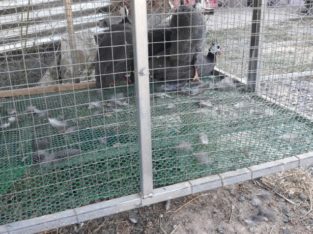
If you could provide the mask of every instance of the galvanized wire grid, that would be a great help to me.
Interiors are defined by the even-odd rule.
[[[133,86],[123,85],[102,89],[87,89],[74,91],[74,87],[66,92],[45,93],[38,95],[27,95],[1,99],[0,110],[1,114],[0,145],[0,204],[1,224],[35,217],[85,205],[96,201],[109,199],[139,192],[139,176],[138,135],[136,123],[136,110]],[[35,6],[29,10],[29,1],[11,3],[6,1],[8,5],[2,5],[3,9],[0,17],[7,19],[7,23],[0,22],[4,33],[10,33],[1,43],[2,49],[0,67],[1,90],[11,90],[18,93],[22,88],[30,89],[35,87],[60,84],[65,85],[73,83],[78,77],[82,84],[87,80],[94,80],[95,60],[98,50],[98,46],[94,37],[100,34],[105,28],[102,21],[105,17],[108,23],[121,21],[114,7],[103,9],[111,5],[106,1],[73,1],[72,7],[76,43],[78,56],[75,66],[76,71],[71,71],[71,52],[66,27],[67,20],[65,15],[63,1],[41,1],[30,1]],[[18,13],[12,13],[14,9],[29,17],[28,34],[19,34],[13,35],[16,29],[22,29],[26,24],[21,18],[15,19]],[[34,46],[28,46],[28,41],[35,41]],[[50,39],[43,44],[39,39]],[[20,4],[22,8],[13,8]],[[118,74],[117,70],[112,73]]]
[[[161,99],[157,93],[152,102],[152,124],[154,172],[154,184],[156,188],[192,179],[246,167],[295,155],[312,150],[312,125],[308,119],[301,118],[294,112],[290,112],[287,108],[299,110],[300,106],[310,105],[308,79],[312,78],[312,57],[309,51],[309,41],[312,41],[312,17],[308,15],[301,15],[299,6],[284,5],[277,3],[267,9],[264,5],[258,8],[262,10],[260,36],[261,36],[260,53],[261,53],[258,71],[259,78],[257,93],[246,92],[241,84],[231,84],[222,80],[223,74],[201,78],[203,82],[200,86],[190,82],[181,82],[181,88],[173,89],[174,84],[167,85],[162,81],[151,81],[156,86],[161,86],[160,90],[165,91],[168,95]],[[216,40],[223,50],[223,56],[217,58],[217,67],[232,75],[240,82],[246,83],[248,71],[252,16],[252,9],[243,5],[241,1],[226,4],[221,8],[216,10],[214,15],[206,17],[207,34],[203,39],[208,45],[203,47],[201,52],[206,54],[211,42]],[[307,72],[306,83],[300,80],[305,77],[298,77],[297,85],[293,82],[299,71]],[[305,88],[301,101],[299,95],[295,94],[296,86]],[[274,81],[269,75],[279,75]],[[152,64],[151,73],[156,69]],[[265,100],[275,101],[276,105]],[[178,73],[177,80],[182,81]],[[284,75],[289,72],[289,79]],[[192,55],[195,51],[187,51]],[[153,25],[150,30],[155,30]],[[189,79],[194,75],[190,74]],[[154,61],[152,55],[150,59]]]
[[[124,19],[119,14],[119,6],[128,6],[128,2],[114,1],[73,1],[72,8],[76,48],[71,48],[70,37],[66,32],[67,22],[62,1],[33,0],[31,9],[28,1],[22,1],[19,6],[13,4],[1,5],[1,27],[7,38],[0,43],[0,89],[16,92],[21,88],[31,88],[39,84],[43,86],[72,83],[79,78],[80,82],[94,82],[97,69],[109,78],[101,81],[103,89],[93,88],[15,97],[1,99],[0,106],[1,127],[0,142],[0,224],[26,219],[140,192],[140,158],[136,98],[133,78],[134,66],[132,53],[126,58],[105,56],[116,49],[126,53],[132,51],[132,28],[125,25],[112,33],[102,32]],[[157,69],[154,63],[154,58],[167,60],[161,55],[149,54],[152,127],[153,187],[157,188],[200,177],[219,173],[312,151],[313,146],[312,123],[308,118],[301,117],[298,113],[310,115],[309,108],[312,104],[310,93],[312,70],[311,42],[312,38],[312,17],[308,14],[301,14],[299,6],[277,4],[269,8],[263,7],[260,50],[259,77],[256,92],[247,92],[245,85],[247,81],[252,17],[252,9],[239,2],[231,4],[225,1],[222,7],[215,9],[214,15],[205,15],[203,25],[186,26],[191,34],[193,29],[205,27],[207,32],[201,39],[203,45],[198,53],[206,55],[212,41],[217,41],[224,53],[216,59],[219,72],[201,77],[201,83],[189,81],[195,76],[192,64],[183,80],[177,72],[176,82],[158,81],[153,75]],[[167,1],[148,1],[148,32],[178,30],[169,26],[170,17],[175,10],[171,10]],[[157,42],[149,40],[150,49],[162,45],[179,45],[179,41]],[[186,65],[165,63],[162,68],[183,71]],[[192,40],[187,35],[186,44],[190,46],[185,52],[188,60],[195,54],[191,49]],[[55,15],[47,15],[43,13],[49,6],[61,10]],[[223,71],[232,75],[240,82],[235,83],[225,77]],[[106,71],[96,61],[97,57],[106,61]],[[205,65],[200,63],[198,71],[203,71]],[[71,64],[73,53],[76,57],[75,64]],[[172,54],[175,58],[183,54]],[[306,78],[301,77],[302,71]]]

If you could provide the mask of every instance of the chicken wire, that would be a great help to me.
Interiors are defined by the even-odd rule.
[[[114,32],[102,32],[123,20],[119,12],[120,6],[129,6],[127,1],[73,1],[72,8],[76,47],[73,54],[78,54],[74,73],[71,58],[73,50],[69,47],[65,14],[43,16],[36,18],[41,10],[63,6],[63,1],[41,1],[27,13],[28,1],[23,6],[5,5],[0,10],[1,16],[10,19],[11,13],[20,10],[31,18],[31,11],[36,11],[35,18],[27,21],[28,33],[20,33],[1,43],[2,47],[0,70],[1,90],[17,94],[21,88],[31,91],[35,87],[59,84],[66,85],[79,77],[81,84],[88,82],[88,89],[76,90],[73,85],[68,91],[8,97],[1,98],[0,171],[0,204],[1,224],[32,218],[123,196],[138,193],[143,189],[140,185],[141,178],[140,139],[138,128],[136,93],[134,82],[134,61],[138,55],[130,54],[125,61],[125,55],[132,51],[132,26],[123,26]],[[147,17],[148,23],[152,149],[153,171],[153,187],[157,188],[296,155],[311,151],[313,147],[312,114],[311,80],[312,74],[312,18],[310,14],[301,13],[303,5],[277,5],[267,8],[262,5],[260,54],[257,73],[258,79],[256,92],[250,92],[246,87],[248,71],[252,19],[252,7],[248,7],[240,1],[236,4],[226,4],[203,17],[203,22],[178,28],[170,24],[175,10],[170,8],[167,1],[147,1]],[[206,74],[204,69],[210,65],[201,61],[198,65],[201,81],[189,81],[195,77],[195,67],[189,64],[194,54],[192,43],[198,41],[203,43],[197,55],[206,55],[214,40],[222,49],[223,55],[217,57],[216,70],[211,74]],[[17,22],[0,23],[2,28],[13,34],[13,28],[25,26],[25,22],[19,17]],[[98,82],[103,88],[94,88],[94,79],[99,73],[107,76],[110,82]],[[196,11],[208,12],[208,2],[203,1]],[[160,81],[153,78],[158,70],[165,75]],[[174,80],[166,80],[169,70],[174,72]],[[43,30],[38,24],[51,25],[52,30]],[[176,32],[176,37],[165,37],[168,30]],[[192,36],[199,29],[206,31],[202,36]],[[166,34],[158,42],[150,38]],[[166,62],[168,58],[178,59],[175,64]],[[181,30],[187,33],[186,38],[180,39]],[[54,28],[60,22],[65,23],[63,28]],[[122,51],[119,57],[114,57],[115,51]],[[161,61],[162,67],[156,67],[156,61]],[[37,44],[26,44],[34,39]],[[171,51],[171,44],[178,47]],[[102,65],[97,62],[97,58],[103,61]],[[161,49],[161,53],[150,52]],[[185,5],[194,3],[186,0]]]

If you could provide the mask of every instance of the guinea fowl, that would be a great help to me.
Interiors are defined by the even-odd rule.
[[[149,56],[157,56],[164,55],[166,51],[170,48],[171,44],[171,33],[172,33],[171,29],[166,28],[164,29],[159,29],[149,30],[148,32],[149,52]]]
[[[212,74],[214,70],[216,63],[217,56],[221,54],[222,53],[220,45],[215,41],[213,41],[209,49],[208,53],[205,57],[201,54],[196,54],[194,57],[193,63],[194,67],[194,74],[193,81],[198,80],[201,78],[199,77],[204,77]]]
[[[109,30],[103,33],[99,34],[96,38],[97,43],[99,47],[96,59],[95,73],[96,83],[97,88],[109,87],[119,85],[124,85],[133,82],[134,80],[133,70],[134,66],[133,57],[132,34],[131,25],[129,21],[126,16],[124,20],[120,23],[111,25]]]
[[[201,77],[210,76],[214,70],[216,63],[216,57],[221,53],[221,49],[220,45],[216,42],[212,42],[212,43],[206,56],[201,53],[196,54],[193,58],[191,63],[188,65],[179,67],[175,66],[169,66],[170,62],[170,56],[163,56],[155,57],[150,60],[150,67],[153,68],[151,72],[152,75],[155,80],[164,80],[168,82],[179,81],[186,81],[198,79]]]
[[[170,29],[166,29],[166,35],[163,34],[159,39],[166,37],[171,39],[165,42],[165,48],[156,47],[158,48],[152,51],[153,56],[150,60],[150,66],[152,69],[152,75],[154,79],[159,80],[173,81],[176,80],[189,80],[192,76],[195,80],[199,79],[199,75],[203,75],[209,74],[210,66],[200,74],[199,73],[199,67],[201,62],[205,65],[200,68],[205,67],[215,59],[211,60],[211,53],[210,52],[206,58],[201,52],[203,46],[205,27],[204,19],[202,14],[192,6],[181,5],[173,15],[170,24]],[[155,53],[160,49],[160,50],[157,54]]]
[[[177,11],[172,17],[170,24],[171,31],[170,62],[171,66],[181,66],[190,65],[195,54],[200,53],[203,46],[204,37],[205,31],[205,24],[203,15],[199,11],[192,7],[183,5],[178,7]]]
[[[199,74],[191,70],[194,69],[193,64],[201,51],[203,43],[203,37],[205,30],[204,20],[202,14],[193,7],[185,6],[180,6],[172,17],[170,24],[171,28],[154,30],[148,32],[149,46],[149,53],[152,58],[152,66],[160,69],[159,65],[163,63],[163,67],[171,66],[176,68],[166,70],[165,75],[171,78],[175,77],[181,79],[189,78],[191,74]],[[98,42],[99,47],[95,72],[96,82],[96,86],[99,88],[126,84],[134,81],[134,76],[133,72],[134,68],[131,24],[126,15],[125,19],[121,23],[110,25],[109,31],[102,33],[96,38]],[[177,71],[177,66],[182,68]],[[156,77],[160,76],[156,71]],[[165,56],[165,59],[161,57],[159,56]]]
[[[171,1],[168,2],[172,5],[172,8],[179,8],[176,12],[176,16],[173,16],[170,23],[172,28],[168,28],[160,29],[149,30],[148,34],[149,48],[149,56],[158,56],[166,54],[165,52],[170,53],[169,49],[171,45],[171,40],[179,40],[185,38],[187,38],[190,40],[180,43],[183,48],[189,41],[196,38],[201,40],[203,31],[203,27],[202,27],[204,23],[203,18],[199,13],[192,9],[197,7],[200,0],[186,0],[184,1],[180,1],[180,4],[185,7],[179,7],[178,1],[174,2],[175,5],[171,4]],[[178,36],[177,30],[183,35]],[[177,19],[177,14],[181,15]],[[190,32],[192,34],[191,38],[188,38],[190,36]],[[175,52],[172,48],[172,52],[175,53]],[[183,27],[178,29],[177,27]],[[194,30],[198,27],[199,29]],[[191,12],[191,14],[186,12]]]

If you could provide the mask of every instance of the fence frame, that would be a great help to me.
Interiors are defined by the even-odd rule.
[[[257,83],[259,79],[260,73],[260,64],[261,52],[262,44],[261,46],[262,38],[262,31],[264,20],[264,16],[266,8],[266,5],[265,0],[253,0],[252,5],[253,9],[252,20],[251,30],[250,43],[249,62],[247,80],[247,89],[254,92],[256,89]]]
[[[80,79],[78,78],[77,77],[77,71],[78,67],[74,64],[77,64],[78,62],[77,56],[78,56],[74,28],[73,19],[72,4],[72,0],[64,0],[65,12],[67,24],[67,31],[69,42],[71,57],[71,61],[72,73],[71,73],[73,80],[76,83],[80,83]]]
[[[155,189],[153,191],[153,195],[148,198],[142,197],[141,194],[135,194],[114,199],[60,212],[52,214],[12,223],[0,226],[0,234],[8,233],[12,234],[23,233],[34,233],[42,231],[49,230],[63,226],[81,223],[94,219],[145,206],[150,205],[164,201],[202,192],[250,180],[291,169],[300,168],[307,168],[311,165],[313,165],[313,152],[307,153],[275,161],[265,163],[216,175],[209,176],[172,185]]]
[[[131,0],[131,4],[133,11],[133,41],[135,64],[135,81],[136,89],[137,111],[137,122],[139,130],[139,139],[141,170],[141,191],[143,198],[152,196],[153,190],[152,146],[151,127],[151,116],[150,97],[149,74],[148,51],[147,5],[146,0],[138,0],[136,2]]]

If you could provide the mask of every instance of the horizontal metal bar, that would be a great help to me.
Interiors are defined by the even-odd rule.
[[[12,24],[19,23],[26,19],[30,20],[39,19],[47,17],[51,17],[60,15],[64,15],[65,10],[65,6],[58,6],[60,7],[55,7],[46,9],[32,10],[29,11],[29,15],[30,16],[26,17],[27,13],[27,11],[19,13],[4,15],[0,17],[0,21],[2,25],[7,24]],[[102,7],[109,6],[110,4],[109,2],[105,2],[97,0],[90,0],[94,2],[82,3],[77,3],[72,5],[72,8],[73,12],[83,12],[89,10],[96,9]]]
[[[74,209],[75,212],[79,223],[98,218],[110,215],[140,207],[141,205],[141,199],[138,193],[133,195],[127,196],[111,200],[104,202],[97,203],[90,205]]]
[[[3,53],[11,51],[19,50],[27,48],[31,48],[35,46],[38,46],[46,44],[55,42],[60,41],[63,35],[64,34],[56,34],[58,35],[44,37],[34,38],[29,38],[26,43],[20,41],[16,43],[11,43],[0,45],[0,53]],[[106,28],[94,27],[87,30],[76,30],[76,34],[78,32],[83,32],[97,34],[102,32],[108,28]]]
[[[0,1],[0,10],[4,10],[21,7],[26,6],[28,6],[29,2],[29,0],[3,0],[5,1]],[[52,3],[61,2],[58,0],[31,0],[30,3],[31,6],[39,5],[47,3]]]
[[[93,219],[98,218],[141,207],[180,197],[189,195],[214,189],[228,185],[235,184],[280,172],[301,167],[302,168],[306,168],[313,165],[313,152],[303,154],[299,155],[257,165],[229,172],[188,181],[181,183],[155,189],[154,188],[153,197],[143,198],[138,194],[131,195],[119,198],[93,204],[53,214],[16,222],[0,226],[0,233],[17,233],[23,233],[21,234],[38,232],[48,230],[59,227],[78,223]]]
[[[216,67],[215,66],[214,71],[218,72],[218,73],[230,78],[243,84],[247,84],[247,80],[246,77],[242,77],[242,78],[232,74],[220,68]]]
[[[67,20],[63,19],[61,20],[46,22],[41,24],[37,24],[25,26],[25,29],[27,26],[27,34],[26,36],[26,31],[24,29],[22,35],[21,34],[21,27],[18,27],[1,30],[1,35],[3,38],[10,39],[16,38],[20,40],[21,36],[23,37],[25,36],[29,37],[33,34],[41,34],[44,32],[50,32],[51,30],[51,34],[55,35],[56,31],[61,29],[66,28],[66,21]],[[108,14],[104,14],[100,13],[102,14],[96,14],[92,16],[85,16],[77,18],[74,17],[73,22],[74,26],[83,26],[86,24],[95,23],[93,26],[96,26],[96,24],[99,20],[103,19]],[[35,36],[38,38],[38,35]]]
[[[265,81],[279,80],[280,78],[281,80],[288,79],[297,78],[302,77],[311,76],[313,75],[313,71],[311,69],[310,71],[296,72],[280,74],[276,74],[264,76],[260,77],[260,82]]]
[[[289,73],[277,74],[262,76],[261,75],[260,80],[259,82],[266,81],[280,80],[279,79],[283,80],[302,77],[308,76],[312,76],[313,75],[313,71],[304,71],[302,72],[295,72]],[[228,72],[220,68],[216,67],[215,68],[214,70],[219,73],[243,84],[247,84],[247,80],[246,77],[239,77]]]

